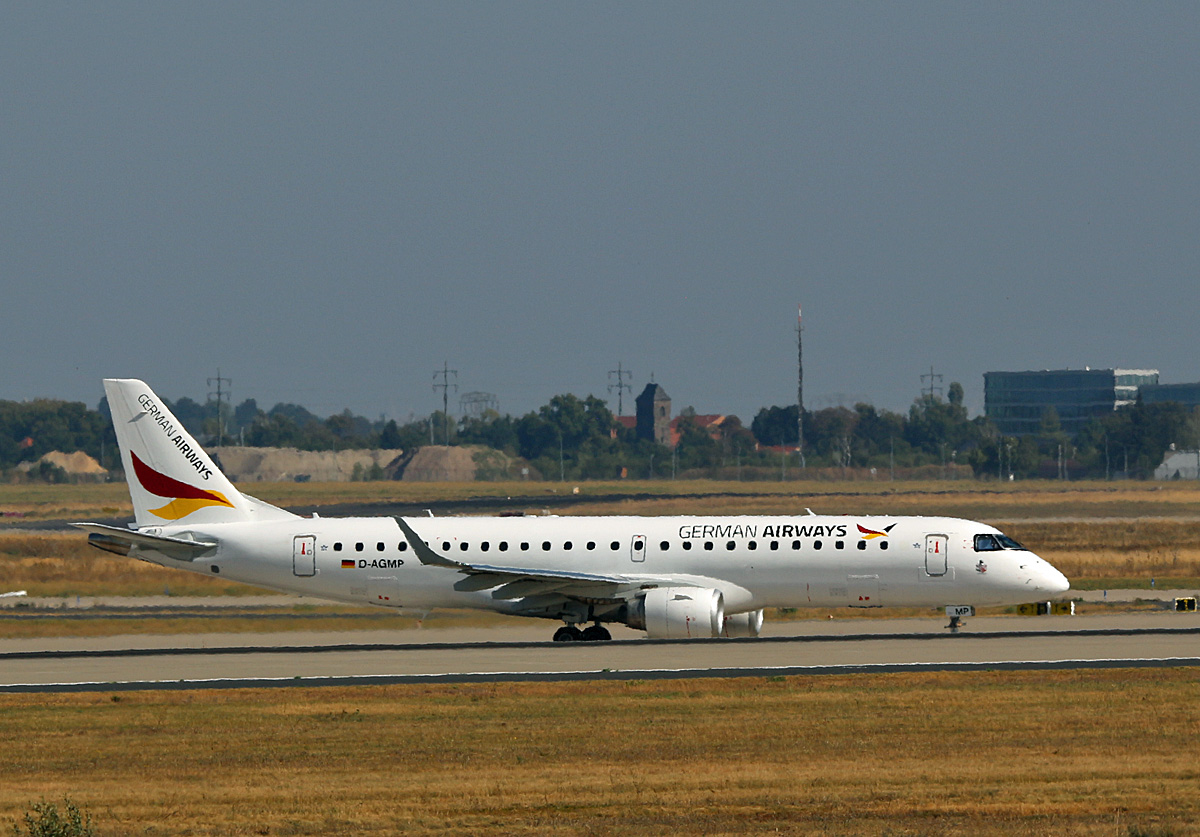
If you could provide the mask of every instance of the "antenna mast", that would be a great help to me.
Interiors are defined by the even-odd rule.
[[[805,467],[805,461],[803,445],[803,417],[804,413],[803,386],[802,321],[802,307],[798,305],[797,337],[798,357],[798,392],[797,396],[798,414],[798,437],[797,450],[801,467]]]

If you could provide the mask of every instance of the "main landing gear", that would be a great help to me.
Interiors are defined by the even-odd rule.
[[[611,635],[609,631],[598,623],[581,630],[574,625],[566,625],[558,629],[554,635],[553,641],[557,642],[596,641],[611,641]]]

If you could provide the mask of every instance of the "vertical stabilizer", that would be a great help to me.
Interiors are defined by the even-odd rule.
[[[104,384],[138,526],[227,522],[251,519],[259,508],[276,510],[241,494],[220,471],[202,448],[144,382],[130,379],[105,379]]]

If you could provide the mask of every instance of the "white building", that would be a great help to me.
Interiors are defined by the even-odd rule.
[[[1200,479],[1200,450],[1168,450],[1165,455],[1162,464],[1155,469],[1154,478],[1158,480],[1171,480],[1175,479],[1190,480]]]

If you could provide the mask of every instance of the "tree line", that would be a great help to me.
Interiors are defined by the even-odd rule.
[[[987,417],[968,417],[961,385],[952,383],[945,396],[921,394],[905,414],[879,409],[867,403],[804,412],[804,443],[797,451],[798,413],[797,405],[762,407],[747,428],[737,416],[726,416],[718,426],[701,427],[692,408],[683,409],[676,426],[679,442],[672,448],[641,438],[618,422],[601,398],[560,394],[538,409],[518,417],[490,411],[478,417],[451,418],[440,412],[402,424],[392,420],[370,420],[346,410],[323,419],[297,404],[281,403],[265,411],[251,398],[237,405],[184,398],[167,404],[187,430],[209,447],[220,443],[319,451],[362,448],[414,450],[426,445],[482,445],[528,461],[532,476],[545,479],[694,478],[780,479],[822,474],[834,477],[872,472],[877,479],[923,471],[924,475],[968,474],[994,479],[1150,477],[1171,444],[1183,449],[1200,447],[1200,412],[1175,403],[1136,404],[1094,420],[1073,437],[1064,432],[1054,410],[1048,410],[1037,433],[1018,437],[1001,435]],[[85,451],[110,470],[121,467],[106,401],[93,410],[78,402],[39,400],[27,402],[0,401],[0,467],[9,472],[22,462],[33,462],[49,451]],[[58,477],[43,469],[36,475]]]

